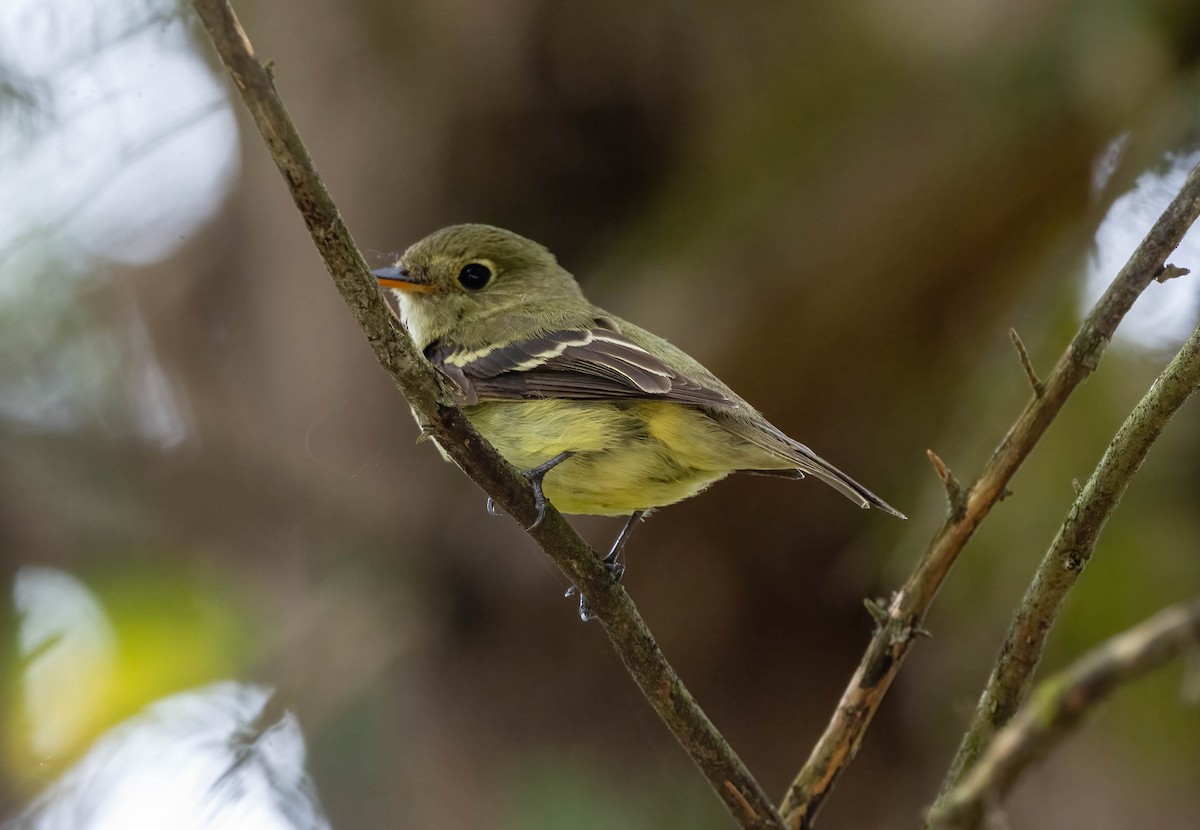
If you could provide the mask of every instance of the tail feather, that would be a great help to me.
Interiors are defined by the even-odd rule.
[[[871,491],[837,468],[825,461],[803,445],[799,445],[808,451],[810,464],[799,467],[804,473],[815,477],[856,503],[864,509],[874,507],[901,519],[908,519],[905,515],[891,506]]]
[[[790,468],[753,471],[770,474],[786,474],[794,471],[815,477],[865,509],[874,507],[901,519],[908,518],[855,480],[822,458],[805,445],[794,440],[761,417],[757,419],[745,420],[726,418],[722,420],[725,428],[788,464]]]

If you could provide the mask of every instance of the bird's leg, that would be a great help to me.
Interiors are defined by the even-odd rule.
[[[603,561],[606,566],[613,575],[615,582],[620,582],[626,568],[618,561],[636,524],[642,519],[646,512],[645,510],[638,510],[633,513],[617,537]]]
[[[548,502],[544,493],[542,483],[545,476],[551,469],[573,456],[576,452],[568,450],[560,453],[538,466],[522,472],[523,476],[531,483],[534,493],[535,506],[537,514],[535,520],[527,529],[531,531],[539,526],[543,521]]]
[[[612,576],[614,583],[619,583],[625,571],[625,566],[619,562],[619,558],[635,526],[646,514],[647,510],[638,510],[633,513],[622,529],[609,551],[603,559],[604,564]],[[579,617],[585,622],[590,621],[594,618],[586,598],[580,592]],[[566,592],[564,596],[569,597],[579,592],[573,584]]]
[[[531,483],[534,489],[535,506],[537,510],[537,519],[526,530],[532,530],[539,526],[544,518],[547,501],[542,488],[542,478],[554,467],[574,455],[576,451],[565,451],[560,453],[541,465],[522,472],[523,476]],[[497,517],[505,515],[496,505],[494,499],[489,496],[486,502],[486,511],[491,516]]]

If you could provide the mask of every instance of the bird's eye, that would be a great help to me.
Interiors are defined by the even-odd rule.
[[[472,291],[481,289],[487,285],[492,277],[492,272],[488,267],[480,263],[469,263],[462,268],[458,276],[458,280],[462,286]]]

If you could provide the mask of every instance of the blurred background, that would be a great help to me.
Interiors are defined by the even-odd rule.
[[[0,574],[3,578],[0,814],[19,828],[724,828],[731,820],[629,681],[598,626],[579,623],[564,579],[513,522],[486,516],[483,494],[418,437],[409,412],[338,297],[271,162],[189,10],[170,0],[9,0],[0,7]],[[632,540],[626,583],[671,661],[768,791],[780,797],[825,723],[872,630],[861,601],[898,587],[945,514],[944,494],[924,454],[932,446],[965,482],[976,474],[1031,394],[1007,335],[1016,326],[1043,374],[1200,155],[1200,6],[1183,2],[935,0],[789,4],[245,0],[235,5],[369,261],[379,265],[441,225],[475,220],[506,226],[550,246],[596,302],[683,345],[774,420],[907,513],[909,522],[861,511],[820,485],[743,476],[655,516]],[[821,815],[826,828],[911,828],[935,794],[1019,596],[1070,503],[1117,427],[1197,320],[1200,296],[1195,276],[1149,287],[1095,376],[1078,391],[959,562],[861,752]],[[1013,827],[1195,827],[1200,818],[1200,712],[1181,701],[1178,668],[1123,692],[1010,800]],[[1200,431],[1194,403],[1168,428],[1108,529],[1050,644],[1047,670],[1200,588]],[[576,526],[600,548],[621,522],[581,518]],[[1200,269],[1200,241],[1193,236],[1171,261]]]

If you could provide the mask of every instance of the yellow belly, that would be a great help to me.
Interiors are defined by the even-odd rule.
[[[625,515],[640,510],[668,505],[694,495],[737,469],[746,469],[747,456],[759,453],[696,408],[683,405],[650,401],[608,402],[543,400],[484,403],[464,410],[476,428],[519,470],[534,468],[568,449],[576,454],[552,469],[542,481],[546,496],[560,512],[576,514]]]

